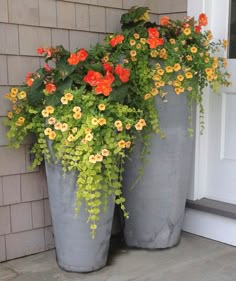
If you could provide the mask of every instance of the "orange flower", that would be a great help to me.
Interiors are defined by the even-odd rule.
[[[87,60],[86,59],[88,55],[87,51],[86,50],[82,48],[82,49],[77,52],[76,54],[79,59],[79,63],[81,61]]]
[[[122,66],[121,65],[117,65],[115,69],[115,73],[118,75],[120,80],[124,83],[129,81],[130,75],[130,70],[126,68],[122,68]]]
[[[206,14],[202,13],[199,15],[198,22],[200,26],[206,26],[208,24],[208,20]]]
[[[160,20],[160,25],[165,26],[167,26],[169,24],[169,20],[170,20],[168,16],[163,16]]]
[[[147,29],[149,38],[154,38],[159,37],[159,33],[156,27],[151,28],[151,27]]]
[[[111,89],[109,81],[105,80],[100,80],[95,89],[95,93],[99,94],[103,94],[105,96],[109,96],[111,91],[112,91],[112,87]]]
[[[202,26],[198,25],[194,27],[194,29],[196,33],[200,33],[201,31],[201,27]]]
[[[67,60],[70,65],[77,65],[79,62],[79,57],[75,54],[73,52]]]
[[[124,36],[122,35],[117,35],[117,36],[112,38],[109,43],[112,47],[114,47],[118,44],[121,44],[123,42],[124,38]]]
[[[87,74],[84,78],[83,80],[91,86],[96,86],[102,77],[101,73],[93,71],[94,70],[89,70]]]
[[[149,38],[147,39],[147,43],[148,43],[150,48],[152,49],[158,47],[156,46],[160,46],[164,44],[164,38]]]
[[[52,93],[56,91],[56,86],[52,83],[47,83],[45,87],[45,90],[49,93],[51,94]]]

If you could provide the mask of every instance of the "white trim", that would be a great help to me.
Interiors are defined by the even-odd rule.
[[[231,245],[236,246],[236,220],[229,218],[196,210],[192,209],[186,208],[183,226],[184,231],[192,233],[218,241]]]
[[[194,183],[190,190],[188,195],[188,199],[195,200],[203,198],[205,194],[207,183],[207,160],[208,150],[207,152],[208,144],[208,115],[205,113],[204,118],[205,128],[202,136],[200,133],[199,120],[199,113],[197,107],[196,124],[195,150],[195,162],[194,179]],[[187,10],[188,16],[197,18],[200,13],[206,12],[206,9],[210,10],[208,6],[204,0],[200,0],[196,2],[196,0],[188,0],[188,5]],[[203,99],[203,104],[205,112],[207,112],[209,105],[209,89],[205,89]]]

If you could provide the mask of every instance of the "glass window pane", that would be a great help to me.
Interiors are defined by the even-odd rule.
[[[231,7],[230,24],[230,29],[229,46],[229,58],[236,58],[236,0],[231,0]]]

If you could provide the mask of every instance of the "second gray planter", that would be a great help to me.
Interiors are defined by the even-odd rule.
[[[158,107],[161,123],[161,127],[166,134],[166,139],[161,139],[153,134],[151,138],[150,155],[148,155],[148,162],[144,167],[144,175],[135,187],[131,191],[130,188],[136,179],[141,163],[139,158],[142,147],[141,143],[137,143],[135,148],[131,156],[132,161],[127,161],[125,169],[124,178],[123,191],[126,198],[126,206],[129,213],[129,218],[125,223],[124,235],[127,246],[152,249],[171,247],[178,243],[183,221],[186,199],[193,173],[194,153],[194,137],[189,137],[188,133],[189,121],[188,101],[185,94],[178,96],[172,92],[167,95],[168,103],[158,100]]]

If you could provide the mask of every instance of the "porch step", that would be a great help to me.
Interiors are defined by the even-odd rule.
[[[187,200],[186,207],[188,208],[213,214],[230,218],[235,219],[236,219],[236,205],[223,202],[205,198],[201,198],[203,199],[193,201],[191,200]]]

